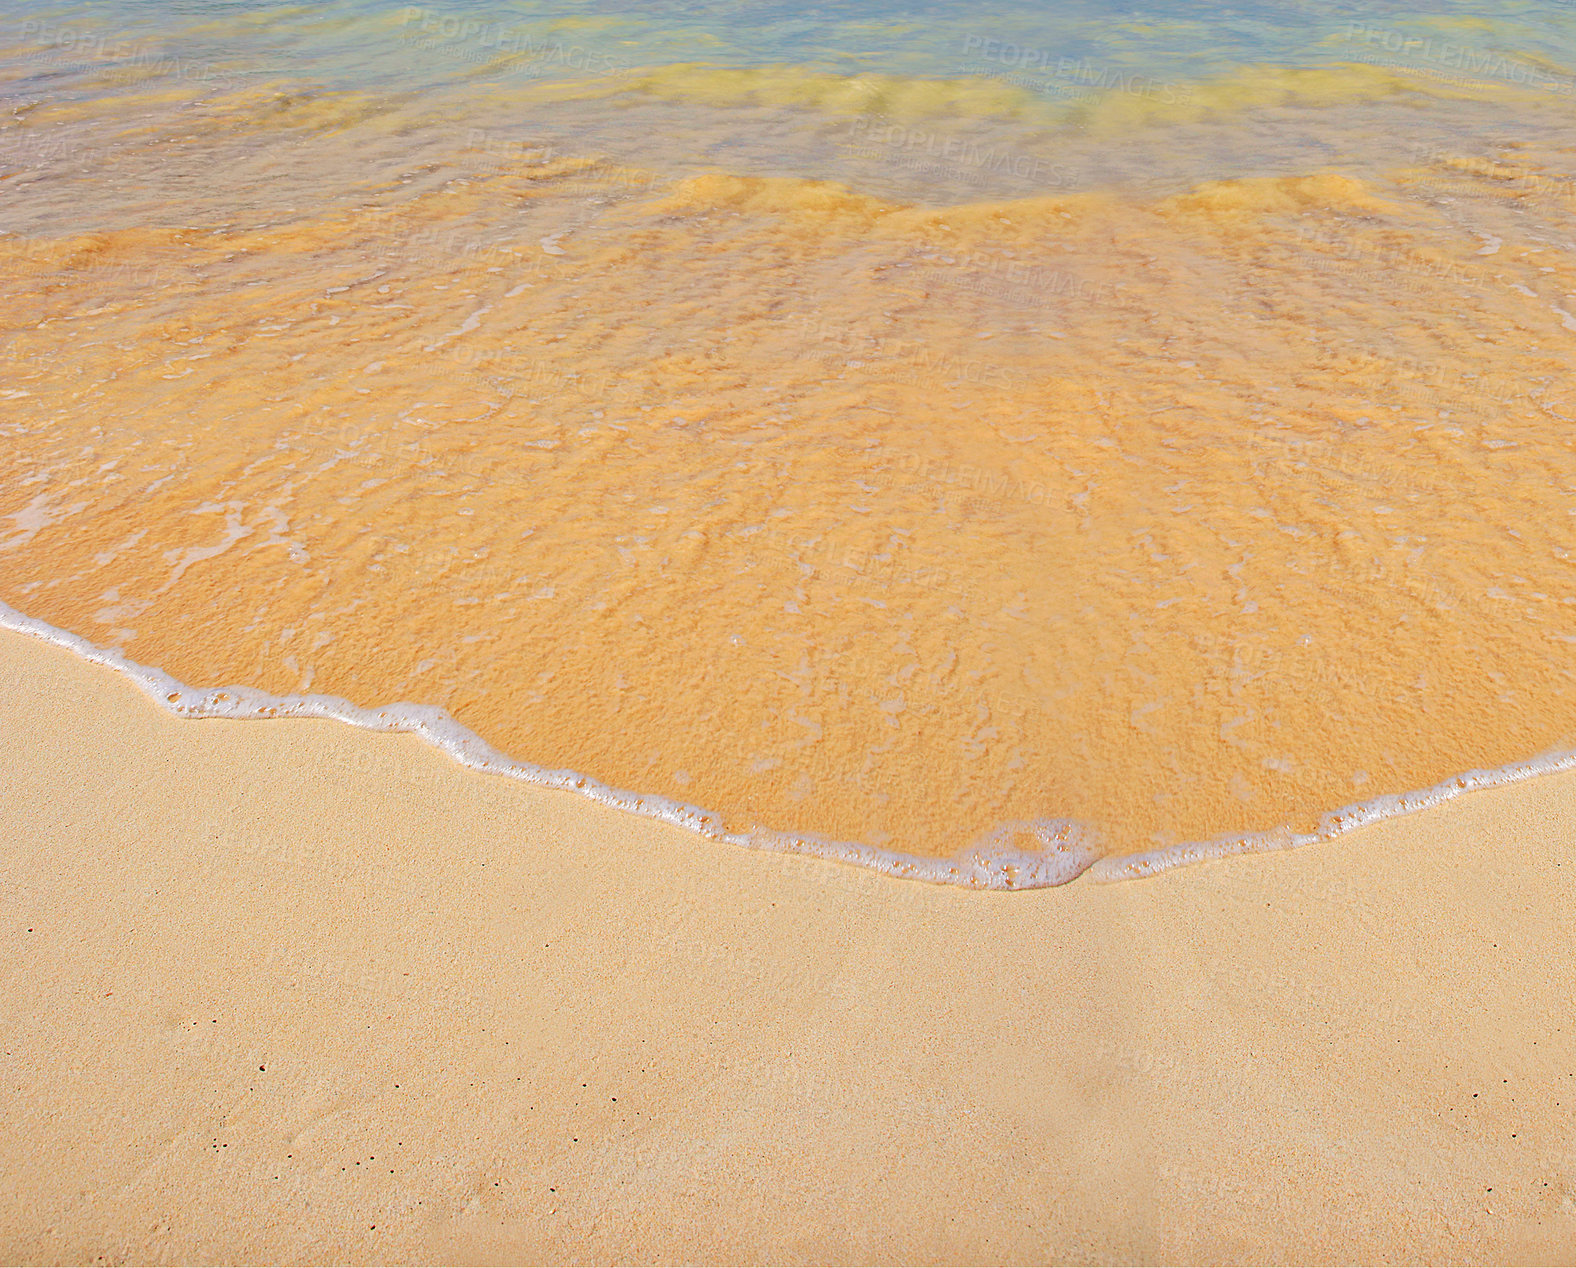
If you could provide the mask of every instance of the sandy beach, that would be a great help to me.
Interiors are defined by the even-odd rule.
[[[161,712],[121,676],[23,635],[0,633],[5,989],[0,1255],[24,1262],[770,1261],[775,1262],[1560,1261],[1576,1246],[1576,1061],[1570,1003],[1576,778],[1556,776],[1479,794],[1321,846],[1184,868],[1148,880],[1001,894],[894,881],[849,867],[727,848],[578,799],[464,771],[420,742],[319,721],[183,721]]]
[[[1485,5],[964,0],[796,6],[713,0],[308,1],[283,5],[71,0],[0,24],[0,1068],[0,1263],[1576,1263],[1576,244],[1576,19],[1567,0]]]

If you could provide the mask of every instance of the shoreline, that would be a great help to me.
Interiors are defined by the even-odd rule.
[[[3,802],[6,1075],[0,1245],[14,1261],[813,1261],[1016,1262],[1560,1260],[1576,1240],[1576,1044],[1569,1021],[1576,775],[1549,775],[1360,828],[1318,848],[1226,859],[1123,885],[1078,885],[1007,895],[901,881],[807,857],[702,847],[682,829],[517,781],[478,780],[422,742],[309,720],[184,727],[116,672],[34,638],[0,632],[0,734],[9,791]]]
[[[123,675],[153,702],[176,716],[197,719],[256,720],[299,718],[325,719],[376,732],[413,734],[469,771],[513,779],[534,787],[573,792],[597,804],[687,830],[713,843],[764,852],[806,856],[924,883],[980,889],[1015,891],[1061,886],[1087,874],[1094,883],[1129,880],[1228,857],[1282,851],[1327,843],[1365,825],[1414,814],[1468,793],[1576,770],[1576,750],[1549,752],[1494,768],[1469,770],[1448,777],[1427,788],[1379,796],[1324,812],[1314,833],[1298,833],[1285,826],[1243,835],[1188,842],[1127,855],[1104,856],[1085,842],[1089,831],[1076,821],[1047,819],[998,825],[961,856],[933,857],[763,829],[742,833],[725,831],[714,812],[658,795],[612,787],[573,770],[548,768],[503,754],[438,707],[402,702],[367,708],[330,695],[277,696],[242,685],[203,689],[190,687],[162,671],[21,612],[0,600],[0,630],[35,638]],[[1027,852],[990,844],[1017,835],[1033,836],[1044,844],[1043,852]]]

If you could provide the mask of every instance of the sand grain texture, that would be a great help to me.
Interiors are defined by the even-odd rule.
[[[4,1092],[0,1107],[0,1256],[27,1262],[538,1260],[845,1261],[1568,1260],[1576,1246],[1576,1059],[1571,1002],[1576,777],[1548,777],[1363,830],[1329,846],[1182,869],[1147,881],[998,895],[891,881],[851,868],[722,847],[570,797],[466,773],[417,741],[313,721],[189,722],[164,715],[115,674],[20,635],[0,634],[0,915]]]

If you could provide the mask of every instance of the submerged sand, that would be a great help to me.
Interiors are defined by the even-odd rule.
[[[1576,1242],[1576,1056],[1570,1007],[1576,777],[1550,776],[1358,830],[1330,845],[1184,868],[1147,880],[1000,895],[895,881],[850,867],[726,847],[566,795],[466,772],[418,741],[316,721],[181,721],[160,711],[121,676],[25,636],[0,632],[5,1096],[0,1098],[0,1254],[25,1262],[654,1260],[741,1261],[1563,1260]]]
[[[1199,182],[1167,195],[1090,192],[935,208],[890,202],[827,181],[712,174],[679,180],[535,152],[359,204],[158,228],[118,210],[114,228],[0,242],[6,397],[0,435],[0,601],[191,684],[438,706],[507,755],[712,812],[733,832],[819,838],[932,858],[1084,838],[1109,857],[1318,824],[1326,812],[1575,746],[1576,577],[1564,527],[1576,483],[1570,448],[1571,155],[1559,148],[1506,145],[1353,176],[1334,171]],[[124,152],[154,170],[169,147],[139,143]]]

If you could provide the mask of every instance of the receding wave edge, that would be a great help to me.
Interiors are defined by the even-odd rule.
[[[581,795],[601,804],[687,829],[709,839],[744,848],[810,856],[865,867],[893,877],[976,889],[1023,890],[1062,885],[1082,875],[1104,882],[1145,877],[1176,867],[1240,854],[1284,850],[1328,841],[1366,824],[1422,810],[1466,793],[1576,768],[1576,750],[1561,750],[1500,767],[1468,771],[1423,790],[1382,796],[1326,813],[1314,832],[1298,833],[1286,827],[1115,857],[1100,857],[1093,827],[1066,820],[1046,819],[1000,825],[963,853],[951,858],[930,858],[868,846],[762,829],[740,832],[725,830],[717,814],[664,797],[613,788],[576,771],[550,769],[506,756],[437,707],[403,703],[368,709],[329,695],[275,696],[249,687],[191,688],[162,671],[22,613],[0,600],[0,628],[41,639],[126,676],[166,711],[188,718],[324,718],[371,730],[415,734],[469,769]],[[1026,837],[1038,841],[1043,848],[1029,852],[1005,844]]]

